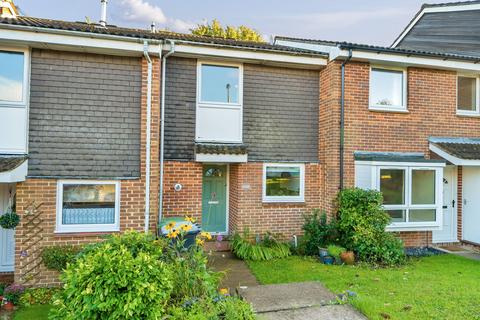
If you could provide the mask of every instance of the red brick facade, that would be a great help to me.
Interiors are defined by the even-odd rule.
[[[41,262],[41,253],[43,248],[47,246],[66,244],[77,245],[101,240],[102,234],[89,233],[71,234],[55,234],[57,179],[27,179],[24,183],[17,183],[17,210],[22,220],[16,230],[15,269],[15,281],[28,285],[40,286],[58,284],[58,272],[47,270]],[[120,195],[120,230],[124,231],[129,229],[144,230],[145,224],[145,167],[146,154],[145,150],[146,138],[147,63],[143,58],[142,67],[141,135],[141,179],[120,181],[121,188]],[[157,224],[159,184],[159,144],[160,88],[160,64],[158,58],[153,58],[153,65],[151,136],[151,158],[150,197],[150,230],[154,231]]]

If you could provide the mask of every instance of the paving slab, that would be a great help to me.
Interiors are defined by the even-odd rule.
[[[465,257],[473,260],[477,260],[480,261],[480,254],[472,251],[473,252],[464,252],[454,253],[457,255]]]
[[[330,304],[336,300],[336,296],[327,289],[319,282],[304,282],[302,283],[295,283],[268,285],[263,285],[245,288],[239,288],[239,295],[252,304],[254,310],[258,313],[262,313],[304,308],[315,306],[322,306]]]
[[[297,309],[273,312],[264,313],[259,316],[259,320],[366,320],[367,318],[354,309],[351,305],[328,305],[326,306],[321,306]]]
[[[213,252],[209,254],[209,266],[214,270],[218,272],[224,272],[225,275],[221,282],[220,286],[224,288],[229,288],[231,294],[235,294],[237,287],[246,287],[257,286],[259,283],[249,269],[245,262],[237,258],[230,252]]]

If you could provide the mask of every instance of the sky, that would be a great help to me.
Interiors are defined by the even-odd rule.
[[[224,25],[246,25],[257,30],[269,41],[272,35],[279,35],[303,38],[354,42],[387,46],[391,44],[420,8],[423,2],[436,3],[449,1],[419,0],[345,0],[341,1],[327,0],[243,0],[239,1],[219,0],[108,0],[107,23],[119,26],[148,28],[153,20],[158,27],[180,32],[187,32],[197,24],[217,18]],[[93,21],[98,21],[100,14],[100,0],[14,0],[25,15],[37,17],[74,21],[85,21],[86,17]]]

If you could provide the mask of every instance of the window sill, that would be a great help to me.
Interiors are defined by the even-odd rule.
[[[407,108],[391,108],[375,106],[369,106],[369,111],[376,112],[382,112],[397,113],[408,114],[409,112]]]
[[[476,118],[480,118],[480,113],[476,112],[463,112],[457,111],[456,115],[459,117],[465,117]]]
[[[263,199],[262,202],[265,205],[305,205],[306,203],[304,199],[300,200],[269,200]]]
[[[391,232],[401,232],[422,231],[434,231],[439,230],[442,228],[438,225],[434,224],[422,225],[406,223],[405,225],[398,225],[400,224],[395,225],[391,225],[386,227],[386,231]]]
[[[113,234],[120,233],[120,229],[116,231],[55,231],[54,233],[55,237],[95,237]]]
[[[101,229],[101,228],[96,229],[90,228],[84,228],[78,227],[80,228],[56,229],[54,232],[55,235],[72,235],[77,234],[86,235],[103,234],[116,233],[120,232],[120,228],[119,227],[109,228],[105,228]]]

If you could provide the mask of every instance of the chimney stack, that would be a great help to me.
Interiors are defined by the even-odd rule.
[[[105,27],[107,24],[107,4],[108,0],[101,0],[101,18],[99,22],[101,26]]]
[[[157,31],[155,22],[152,21],[151,26],[151,31],[152,33],[156,33],[156,31]]]

